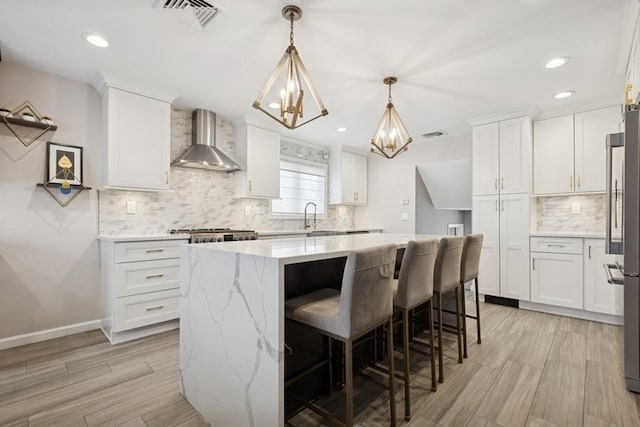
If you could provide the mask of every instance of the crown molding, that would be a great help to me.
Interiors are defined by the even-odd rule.
[[[505,112],[488,115],[470,119],[468,122],[471,126],[476,126],[520,117],[529,117],[532,121],[538,112],[536,107],[533,106],[521,111]]]
[[[108,73],[98,72],[92,82],[92,85],[102,97],[107,88],[114,88],[161,101],[171,103],[178,97],[178,95],[161,89],[154,88],[117,76]]]

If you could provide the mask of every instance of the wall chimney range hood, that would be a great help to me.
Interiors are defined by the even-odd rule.
[[[232,172],[242,169],[239,165],[216,147],[216,113],[203,109],[197,109],[192,112],[192,146],[185,151],[172,162],[172,166],[196,168],[228,172]]]

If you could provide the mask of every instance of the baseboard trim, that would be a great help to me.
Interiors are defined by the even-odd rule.
[[[0,339],[0,350],[6,349],[39,342],[62,337],[91,330],[100,329],[101,324],[100,320],[95,320],[93,321],[85,322],[36,332],[10,337]]]
[[[592,312],[583,310],[564,307],[560,307],[525,301],[520,301],[519,305],[521,309],[543,312],[545,313],[571,317],[598,322],[619,325],[623,325],[623,317],[614,315]]]

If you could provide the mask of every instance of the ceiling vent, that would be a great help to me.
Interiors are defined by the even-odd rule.
[[[435,131],[434,131],[422,134],[422,137],[427,139],[434,138],[446,135],[446,132],[439,130]]]
[[[227,10],[218,4],[209,0],[155,0],[153,7],[162,10],[170,12],[173,17],[198,29],[204,30],[206,26],[212,22],[214,18]]]

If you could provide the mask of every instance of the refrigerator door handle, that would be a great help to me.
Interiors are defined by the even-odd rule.
[[[618,278],[614,277],[611,271],[612,270],[614,269],[620,271],[620,267],[619,264],[608,264],[606,262],[603,266],[605,273],[607,277],[607,282],[610,284],[620,285],[624,285],[624,279],[622,278]]]
[[[606,195],[605,199],[606,203],[606,219],[605,242],[605,253],[610,254],[623,254],[623,246],[622,241],[613,241],[612,232],[612,228],[614,221],[617,229],[617,217],[618,213],[617,204],[618,193],[617,188],[617,181],[615,192],[613,188],[613,148],[624,147],[624,133],[608,134],[606,140]],[[614,195],[616,200],[614,206]],[[615,220],[613,216],[615,214]]]

